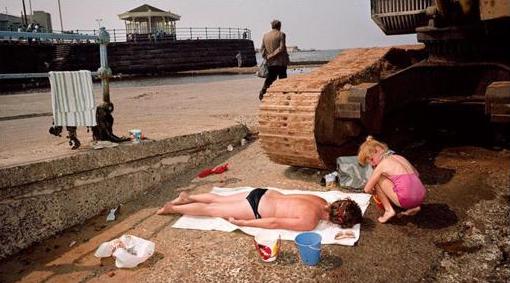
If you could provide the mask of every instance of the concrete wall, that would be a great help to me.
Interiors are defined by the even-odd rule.
[[[134,199],[143,192],[161,183],[172,179],[224,153],[229,144],[238,144],[247,133],[247,129],[241,125],[225,129],[140,144],[123,144],[115,148],[82,152],[71,156],[36,163],[4,168],[0,168],[0,259],[29,246],[33,243],[47,238],[67,228],[80,223],[98,214],[103,210],[114,207],[121,203]]]
[[[236,53],[241,52],[243,60],[243,66],[256,66],[255,51],[252,40],[189,40],[169,41],[153,43],[131,43],[125,42],[108,44],[108,56],[109,64],[114,74],[139,74],[150,73],[173,72],[237,66]],[[30,45],[23,43],[14,43],[0,42],[0,73],[26,73],[65,70],[74,70],[87,69],[95,72],[99,67],[99,48],[97,44],[56,44],[34,43]]]

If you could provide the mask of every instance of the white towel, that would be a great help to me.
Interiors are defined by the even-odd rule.
[[[49,76],[51,88],[52,105],[54,121],[55,126],[94,126],[97,124],[96,119],[96,113],[95,98],[92,89],[92,81],[91,72],[87,70],[79,71],[49,72]]]
[[[214,230],[219,231],[232,232],[238,229],[247,234],[254,236],[259,233],[272,231],[280,234],[282,240],[294,240],[296,236],[301,232],[281,229],[271,229],[248,227],[240,227],[233,224],[222,218],[216,217],[188,216],[186,215],[179,218],[172,226],[173,228],[204,230]],[[352,246],[359,240],[361,224],[357,224],[352,228],[343,230],[340,226],[328,221],[321,221],[314,231],[322,236],[322,244],[336,244]],[[284,194],[309,194],[318,196],[323,198],[330,203],[340,199],[349,198],[357,202],[361,209],[363,214],[368,207],[371,195],[362,193],[343,193],[339,191],[318,192],[314,191],[290,190],[283,190],[275,188],[269,188],[269,189],[278,191]],[[229,188],[219,188],[215,187],[211,192],[221,195],[229,195],[237,193],[250,191],[255,189],[251,187]],[[344,230],[350,230],[354,232],[354,238],[347,238],[336,240],[335,237],[339,232]]]

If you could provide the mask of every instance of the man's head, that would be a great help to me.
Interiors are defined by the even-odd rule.
[[[271,25],[272,29],[279,30],[281,29],[281,22],[278,20],[273,20],[271,23]]]
[[[357,203],[350,199],[339,200],[334,202],[330,205],[329,218],[330,221],[341,226],[343,228],[351,228],[356,224],[361,222],[362,218],[361,210]]]

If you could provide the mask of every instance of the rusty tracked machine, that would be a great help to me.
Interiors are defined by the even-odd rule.
[[[387,35],[417,33],[418,40],[422,45],[347,50],[326,65],[305,75],[297,75],[288,79],[276,81],[268,91],[259,109],[260,142],[271,161],[287,165],[316,168],[335,168],[335,158],[343,154],[355,154],[356,146],[352,141],[361,135],[381,133],[387,115],[412,102],[440,100],[456,103],[471,103],[483,108],[488,119],[494,123],[510,123],[510,0],[371,0],[372,19]]]

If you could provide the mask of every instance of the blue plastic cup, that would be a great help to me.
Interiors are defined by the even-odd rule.
[[[295,239],[296,246],[298,247],[301,259],[304,264],[308,265],[313,266],[318,264],[320,260],[321,242],[322,238],[320,234],[313,232],[305,232],[297,235]]]

